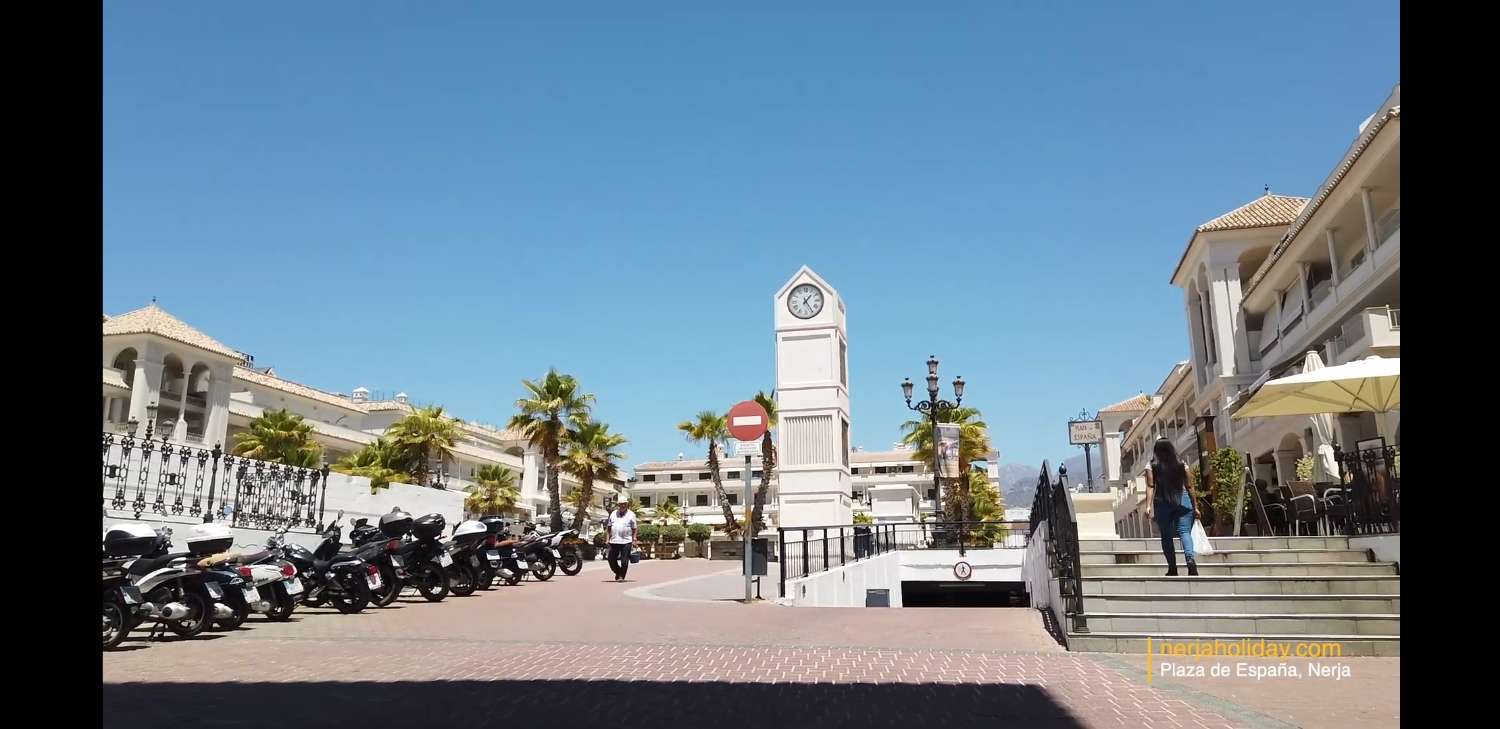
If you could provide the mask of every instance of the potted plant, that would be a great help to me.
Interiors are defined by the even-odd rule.
[[[700,523],[691,524],[687,529],[687,537],[696,545],[696,553],[689,556],[708,557],[708,552],[706,546],[706,542],[712,534],[712,529],[709,525]]]
[[[1236,449],[1226,447],[1214,452],[1211,458],[1211,465],[1213,480],[1209,494],[1213,517],[1213,534],[1217,536],[1229,536],[1233,532],[1236,506],[1240,505],[1242,509],[1247,509],[1251,499],[1243,493],[1245,487],[1242,456]]]
[[[657,557],[664,559],[674,559],[681,556],[679,549],[687,534],[686,528],[679,524],[667,525],[661,529],[661,538],[657,545]]]
[[[651,558],[655,546],[661,536],[662,528],[658,525],[650,523],[646,523],[638,525],[637,537],[642,546],[642,558]]]

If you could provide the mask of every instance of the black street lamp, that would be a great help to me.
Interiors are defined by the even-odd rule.
[[[934,493],[940,497],[941,493],[940,474],[937,465],[937,427],[940,417],[948,417],[960,406],[965,386],[962,376],[955,379],[952,384],[956,399],[952,403],[939,398],[938,371],[939,361],[932,354],[927,361],[928,373],[926,377],[928,398],[912,404],[914,384],[906,377],[901,386],[908,409],[927,415],[931,428],[933,456],[933,471]],[[959,547],[961,556],[965,554],[963,541],[961,537]]]

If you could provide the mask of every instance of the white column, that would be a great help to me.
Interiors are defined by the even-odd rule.
[[[105,396],[103,398],[103,422],[107,424],[110,420],[111,410],[113,402],[112,398]]]
[[[147,418],[147,406],[156,402],[159,395],[160,382],[163,366],[162,361],[151,361],[142,356],[136,360],[129,411],[130,416],[136,419],[140,425],[140,434],[144,436]]]
[[[1341,281],[1341,277],[1334,239],[1336,229],[1330,228],[1325,230],[1325,239],[1331,270],[1333,286],[1336,288]]]
[[[1367,259],[1372,258],[1377,244],[1376,239],[1377,235],[1372,197],[1372,188],[1362,186],[1361,194],[1367,233]]]
[[[179,402],[179,414],[173,434],[175,442],[182,443],[186,442],[187,432],[186,407],[191,372],[184,366],[181,382],[181,390]]]

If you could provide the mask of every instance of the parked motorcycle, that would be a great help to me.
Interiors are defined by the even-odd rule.
[[[402,545],[401,538],[409,531],[412,521],[410,515],[398,510],[381,517],[379,527],[368,524],[366,518],[357,519],[353,524],[350,536],[358,554],[368,562],[377,566],[381,575],[381,587],[372,590],[373,602],[377,607],[386,607],[395,602],[404,587],[402,575],[404,570],[397,566],[404,560],[399,554]]]
[[[434,513],[412,520],[405,542],[396,550],[392,561],[404,586],[414,587],[429,602],[438,602],[446,598],[450,588],[449,579],[445,569],[454,561],[439,539],[446,525],[443,515]]]
[[[323,540],[315,551],[298,545],[285,542],[284,533],[273,536],[267,545],[281,549],[284,558],[293,564],[305,588],[302,603],[312,607],[318,607],[330,602],[340,613],[359,613],[372,601],[372,589],[382,585],[379,569],[374,565],[368,563],[357,554],[340,552],[342,528],[338,523],[344,513],[341,511],[323,532]]]
[[[557,568],[559,553],[550,546],[551,542],[550,538],[538,534],[534,524],[527,523],[526,531],[517,547],[518,556],[528,562],[530,574],[540,581],[548,581],[555,573]]]

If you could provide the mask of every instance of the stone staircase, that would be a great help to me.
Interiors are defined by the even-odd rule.
[[[1180,641],[1237,641],[1245,637],[1270,643],[1338,642],[1345,656],[1397,656],[1400,652],[1400,577],[1397,563],[1375,561],[1371,551],[1351,548],[1347,537],[1213,537],[1216,554],[1198,557],[1199,577],[1188,577],[1179,551],[1179,577],[1168,577],[1159,539],[1080,540],[1080,561],[1087,632],[1068,632],[1069,650],[1091,652],[1145,653],[1147,637]]]

